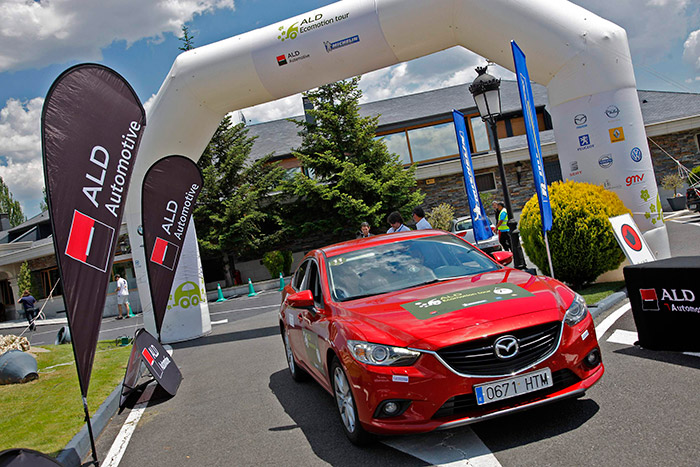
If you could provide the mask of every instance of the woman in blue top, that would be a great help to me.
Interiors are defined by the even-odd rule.
[[[22,304],[24,310],[25,316],[30,326],[30,330],[34,331],[36,327],[34,323],[36,316],[35,303],[36,305],[37,301],[30,293],[29,290],[24,290],[22,297],[17,302]]]

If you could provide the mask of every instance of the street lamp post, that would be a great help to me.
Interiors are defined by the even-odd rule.
[[[486,73],[488,67],[476,67],[478,76],[469,87],[483,121],[487,123],[492,133],[503,191],[504,203],[507,211],[509,232],[515,268],[522,269],[526,268],[524,257],[520,244],[519,233],[516,220],[514,218],[500,148],[497,132],[496,118],[501,114],[500,89],[500,80]]]

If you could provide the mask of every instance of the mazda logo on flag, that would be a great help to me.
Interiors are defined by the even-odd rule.
[[[497,358],[504,360],[510,359],[514,357],[518,354],[519,348],[518,340],[513,336],[504,336],[496,340],[494,344],[494,352]]]

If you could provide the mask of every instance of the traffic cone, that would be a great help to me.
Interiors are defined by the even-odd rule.
[[[248,281],[248,285],[249,291],[248,297],[256,296],[257,294],[254,289],[252,283],[251,279],[249,277]]]
[[[220,286],[221,285],[217,283],[218,295],[217,303],[218,302],[226,301],[226,300],[223,295],[222,290]]]
[[[130,304],[127,304],[128,310],[128,315],[129,317],[133,317],[136,316],[132,311]]]
[[[279,291],[283,291],[285,284],[283,276],[281,272],[280,273],[280,277],[279,275],[280,283]]]

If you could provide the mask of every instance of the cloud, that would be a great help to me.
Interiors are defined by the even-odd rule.
[[[42,189],[44,185],[43,171],[41,157],[41,138],[40,128],[41,114],[44,98],[35,98],[24,102],[10,98],[0,112],[0,169],[0,175],[10,190],[14,198],[19,201],[22,206],[24,214],[30,217],[39,212],[39,202],[43,200]]]
[[[683,59],[693,67],[696,72],[700,72],[700,29],[697,29],[689,34],[684,44]]]
[[[161,42],[165,33],[181,34],[181,26],[196,16],[219,9],[234,9],[234,0],[123,0],[112,2],[88,0],[55,0],[47,1],[3,0],[0,4],[0,42],[4,45],[0,50],[0,72],[21,70],[31,68],[42,68],[50,64],[61,64],[72,60],[99,61],[102,57],[102,49],[115,42],[124,41],[128,47],[141,39],[149,39],[155,42]]]

